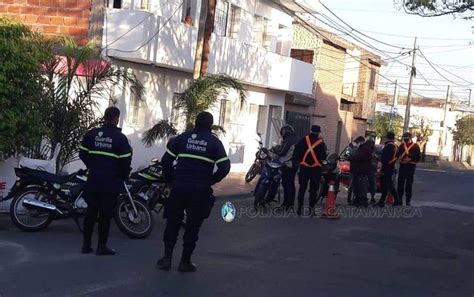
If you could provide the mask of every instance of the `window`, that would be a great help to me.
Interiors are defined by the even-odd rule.
[[[113,0],[113,8],[122,8],[122,1],[120,0]]]
[[[223,128],[228,130],[231,119],[232,104],[231,101],[223,99],[224,100],[221,100],[220,108],[219,121],[219,126],[223,127]]]
[[[261,16],[256,15],[254,16],[253,33],[253,41],[263,47],[267,47],[268,45],[267,38],[268,40],[267,28],[268,30],[268,19],[265,18]]]
[[[240,26],[240,20],[241,10],[237,6],[231,5],[230,12],[230,23],[228,27],[228,29],[227,36],[228,36],[233,39],[237,39],[239,34]]]
[[[371,68],[370,76],[369,87],[372,91],[375,87],[376,73],[375,69]]]
[[[138,97],[138,96],[131,92],[129,105],[128,122],[131,124],[135,126],[140,126],[143,122],[143,107],[142,109],[143,104],[141,100]]]
[[[341,99],[340,102],[340,108],[338,108],[342,111],[347,111],[352,112],[353,110],[353,106],[352,108],[353,103],[350,101],[343,99]]]
[[[290,56],[295,59],[303,61],[309,63],[313,64],[314,52],[313,50],[295,49],[291,49],[291,53]]]
[[[149,0],[141,0],[140,5],[140,9],[149,10]]]
[[[286,27],[280,24],[278,30],[278,34],[277,39],[276,48],[275,52],[280,55],[284,54],[285,46],[285,38],[287,35],[289,29]]]
[[[186,22],[186,18],[188,17],[191,18],[192,8],[192,0],[184,0],[183,6],[182,19],[183,22]],[[192,20],[191,21],[192,23]]]
[[[214,29],[214,33],[220,36],[226,36],[227,30],[228,12],[229,8],[229,4],[227,1],[223,0],[218,0],[217,3],[215,11]]]

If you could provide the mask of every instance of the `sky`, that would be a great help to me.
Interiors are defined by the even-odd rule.
[[[413,48],[414,38],[417,37],[417,46],[420,50],[416,56],[415,63],[417,70],[417,75],[414,81],[414,94],[426,97],[445,98],[448,85],[451,85],[450,97],[453,101],[466,102],[469,97],[469,89],[474,88],[474,21],[455,18],[451,15],[429,18],[406,14],[400,6],[392,0],[320,0],[328,7],[330,12],[315,0],[313,6],[319,12],[314,20],[317,24],[354,42],[351,36],[355,36],[364,43],[363,47],[372,46],[371,51],[376,53],[387,61],[387,65],[382,67],[379,88],[393,94],[394,88],[394,81],[398,79],[400,95],[406,95],[409,81],[409,67],[412,57],[408,52]],[[366,35],[366,37],[350,29],[334,16],[331,11],[354,29]],[[425,55],[426,61],[421,54]]]

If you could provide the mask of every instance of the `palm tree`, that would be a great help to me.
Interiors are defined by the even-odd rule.
[[[175,95],[175,103],[173,108],[181,113],[185,120],[185,126],[187,131],[193,128],[196,117],[200,112],[208,110],[214,106],[219,101],[219,97],[222,93],[226,93],[228,89],[233,89],[238,92],[240,108],[246,103],[246,90],[242,84],[232,77],[225,75],[209,75],[207,76],[202,76],[197,79],[183,92]],[[173,124],[166,120],[161,120],[151,128],[144,133],[143,143],[150,147],[156,140],[177,134],[177,131]],[[224,128],[219,126],[214,126],[213,130],[225,132]]]
[[[111,65],[103,60],[97,59],[93,43],[89,42],[84,46],[78,46],[72,38],[64,37],[57,41],[46,42],[45,46],[56,53],[44,66],[44,73],[47,78],[47,100],[43,107],[44,120],[50,132],[45,136],[49,143],[49,151],[53,152],[57,144],[61,144],[61,149],[57,164],[58,171],[67,164],[77,159],[79,145],[83,135],[91,128],[100,124],[97,115],[98,100],[110,99],[110,90],[116,87],[123,89],[127,86],[141,99],[143,92],[143,86],[135,76],[127,71]]]

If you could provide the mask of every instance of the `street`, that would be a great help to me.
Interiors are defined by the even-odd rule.
[[[474,180],[474,172],[434,170],[419,170],[415,179],[413,205],[424,205],[418,209],[422,215],[409,218],[344,217],[339,220],[324,220],[319,218],[297,217],[277,218],[240,216],[230,223],[223,222],[219,209],[227,198],[219,197],[210,219],[204,223],[193,261],[198,265],[198,272],[186,274],[177,272],[181,247],[175,253],[172,272],[156,270],[155,263],[162,253],[162,237],[164,222],[161,216],[156,216],[156,225],[152,236],[145,240],[129,240],[114,225],[109,244],[119,252],[114,257],[100,257],[80,254],[81,236],[72,220],[54,222],[46,231],[38,233],[21,232],[11,225],[9,215],[0,215],[0,297],[111,296],[309,296],[421,296],[472,297],[474,292],[474,202],[471,185]],[[228,199],[239,208],[251,205],[250,197]],[[345,205],[345,194],[341,193],[337,203]]]

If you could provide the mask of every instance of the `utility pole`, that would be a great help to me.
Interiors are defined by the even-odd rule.
[[[195,57],[195,61],[193,75],[194,79],[196,79],[203,75],[205,75],[207,72],[209,60],[210,48],[210,41],[214,27],[215,12],[216,4],[216,0],[201,0],[201,4],[197,43]]]
[[[415,65],[416,49],[416,45],[417,37],[415,37],[413,50],[412,55],[412,62],[410,72],[409,88],[408,90],[406,106],[404,122],[403,131],[404,132],[408,131],[410,121],[410,117],[411,97],[413,78],[416,73]]]
[[[210,42],[213,30],[214,30],[215,11],[216,7],[216,0],[208,0],[207,12],[207,16],[204,29],[203,46],[202,58],[201,73],[201,77],[207,73],[209,60],[210,50]]]
[[[449,108],[449,104],[450,90],[450,85],[448,85],[447,90],[446,97],[444,114],[443,125],[443,139],[442,143],[443,151],[447,144],[447,130],[448,132],[447,125],[447,116]],[[442,153],[443,155],[443,152]]]
[[[193,74],[193,78],[196,79],[200,77],[203,54],[204,34],[204,29],[206,24],[207,16],[208,0],[201,0],[200,16],[199,19],[198,32],[196,48],[195,55],[194,69]]]
[[[397,87],[398,82],[396,79],[395,82],[394,92],[392,106],[390,115],[389,126],[389,130],[391,130],[393,117],[394,113],[394,109],[396,105],[397,101],[396,97]]]
[[[469,103],[468,107],[470,108],[472,105],[472,96],[471,98],[472,93],[472,89],[469,89]]]

